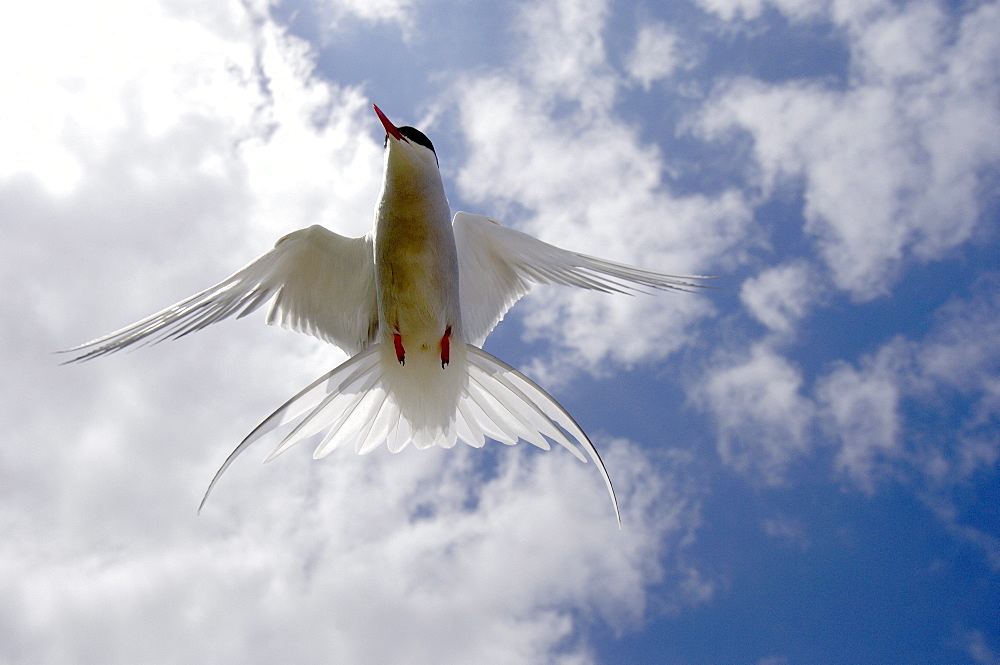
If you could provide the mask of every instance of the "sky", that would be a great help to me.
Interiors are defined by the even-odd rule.
[[[1000,3],[971,0],[688,0],[624,3],[589,0],[476,3],[457,0],[100,0],[89,3],[8,3],[0,12],[0,279],[2,392],[0,396],[0,663],[387,663],[765,665],[903,663],[973,665],[1000,664],[1000,31]],[[535,378],[573,414],[601,450],[622,506],[620,531],[598,471],[565,452],[526,446],[337,453],[316,462],[305,444],[262,466],[268,447],[250,451],[231,467],[199,516],[197,502],[225,455],[272,409],[345,358],[332,345],[263,324],[263,312],[176,341],[66,367],[54,352],[110,332],[220,280],[295,230],[315,223],[352,237],[368,232],[380,182],[383,129],[370,108],[374,101],[396,124],[419,126],[435,143],[452,209],[480,213],[563,247],[666,272],[720,275],[710,292],[626,297],[544,286],[522,300],[490,336],[484,348]]]

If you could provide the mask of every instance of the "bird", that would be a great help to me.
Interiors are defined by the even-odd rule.
[[[422,131],[410,126],[395,126],[374,103],[373,108],[385,131],[382,184],[375,208],[373,230],[362,237],[345,237],[316,224],[283,236],[270,250],[215,285],[117,331],[64,351],[75,355],[67,363],[88,361],[132,347],[180,338],[230,317],[243,318],[270,301],[266,323],[317,337],[341,348],[350,358],[306,386],[267,417],[240,442],[214,475],[199,505],[199,513],[225,470],[252,444],[282,425],[295,423],[264,461],[268,461],[300,442],[324,433],[313,455],[318,459],[349,443],[362,455],[385,444],[395,454],[411,443],[418,449],[455,446],[458,441],[479,448],[489,439],[511,445],[523,440],[548,451],[551,441],[563,446],[582,461],[593,460],[605,482],[620,529],[622,516],[608,470],[591,440],[572,416],[551,395],[523,373],[481,349],[487,337],[510,308],[536,284],[555,284],[604,292],[633,294],[653,290],[698,291],[711,276],[666,274],[558,248],[485,216],[459,211],[452,218],[434,145]]]

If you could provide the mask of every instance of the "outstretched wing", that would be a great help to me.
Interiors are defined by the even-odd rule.
[[[78,355],[69,362],[83,361],[113,353],[133,345],[141,345],[179,338],[234,315],[240,318],[254,312],[266,302],[273,299],[266,323],[315,336],[336,345],[353,355],[373,341],[378,326],[372,237],[348,238],[316,225],[289,234],[278,241],[274,248],[218,284],[120,330],[68,350]]]
[[[459,283],[464,336],[468,342],[480,347],[490,332],[514,303],[529,291],[532,284],[557,284],[607,292],[634,293],[643,289],[689,291],[706,287],[691,280],[711,279],[705,276],[676,275],[647,270],[562,249],[507,227],[488,217],[457,211],[453,224],[459,259]]]

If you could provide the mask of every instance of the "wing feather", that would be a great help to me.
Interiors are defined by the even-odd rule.
[[[277,242],[274,248],[221,282],[120,330],[68,350],[77,355],[68,362],[84,361],[110,354],[134,345],[154,344],[164,340],[180,338],[236,314],[240,318],[247,316],[273,298],[273,303],[267,316],[267,323],[314,336],[337,345],[353,355],[373,341],[377,325],[372,237],[348,238],[315,225],[289,234]]]
[[[528,292],[533,284],[555,284],[612,293],[634,293],[649,290],[693,291],[707,286],[696,282],[712,277],[668,274],[601,259],[559,248],[501,224],[485,216],[458,211],[453,223],[459,259],[460,298],[465,336],[470,343],[481,347],[488,335],[513,304]]]

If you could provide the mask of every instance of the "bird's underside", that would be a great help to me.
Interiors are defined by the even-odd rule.
[[[90,360],[130,347],[182,337],[226,318],[247,316],[269,302],[268,323],[316,336],[345,350],[352,357],[299,392],[255,428],[233,451],[212,480],[201,505],[232,461],[253,443],[285,423],[291,427],[265,462],[304,439],[323,434],[314,456],[319,458],[346,444],[363,454],[385,443],[395,453],[412,442],[417,448],[454,446],[458,441],[480,448],[488,438],[512,445],[522,439],[546,450],[554,440],[585,462],[588,456],[599,467],[619,516],[611,481],[595,447],[573,418],[544,390],[520,372],[480,349],[488,334],[511,306],[535,284],[556,284],[613,293],[631,293],[660,290],[691,291],[703,288],[706,277],[665,274],[560,249],[480,215],[459,212],[450,220],[432,145],[417,129],[395,127],[378,111],[387,132],[386,173],[372,234],[350,239],[315,225],[284,236],[274,248],[219,283],[123,329],[69,350],[73,362]],[[419,209],[407,207],[415,193]],[[413,243],[415,237],[429,238],[423,245]]]

